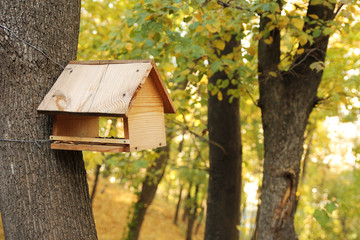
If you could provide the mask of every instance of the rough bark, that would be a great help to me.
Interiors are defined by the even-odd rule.
[[[39,115],[36,110],[42,99],[63,69],[51,61],[38,51],[18,39],[8,31],[0,27],[0,97],[0,140],[0,174],[0,207],[5,235],[6,239],[97,239],[95,225],[89,198],[89,193],[82,153],[75,151],[51,151],[49,142],[12,142],[3,140],[23,140],[48,139],[51,134],[51,120],[49,116]],[[76,59],[77,43],[79,28],[81,1],[52,0],[44,1],[37,0],[25,1],[1,0],[0,5],[0,24],[14,31],[17,36],[40,49],[50,57],[62,65],[66,65],[69,60]]]
[[[181,204],[182,199],[183,185],[181,185],[180,188],[179,192],[178,201],[176,207],[176,209],[174,217],[174,224],[177,225],[179,212]]]
[[[186,240],[192,240],[193,227],[194,227],[195,222],[197,214],[197,207],[198,209],[197,202],[199,188],[199,184],[198,183],[195,187],[195,191],[194,196],[192,199],[191,209],[190,212],[187,226],[186,235]]]
[[[240,224],[240,206],[241,184],[241,166],[242,156],[240,124],[239,98],[234,98],[230,104],[230,97],[227,93],[228,89],[237,88],[231,84],[226,88],[221,90],[223,97],[222,101],[218,100],[217,96],[213,96],[209,92],[208,109],[208,119],[209,141],[210,139],[209,150],[210,165],[209,172],[209,182],[205,233],[205,240],[235,240],[239,238],[239,233],[236,226]],[[239,46],[239,42],[233,37],[231,41],[227,42],[225,48],[219,55],[226,55],[231,52],[233,52],[235,47]],[[218,79],[224,80],[229,78],[224,71],[218,71],[210,77],[209,82],[215,85]]]
[[[159,157],[155,160],[154,164],[147,168],[147,173],[145,179],[142,184],[142,189],[139,197],[137,201],[134,206],[133,215],[131,221],[128,225],[128,229],[127,240],[135,240],[139,239],[141,227],[145,217],[146,212],[148,208],[151,204],[154,198],[159,184],[164,174],[168,158],[169,160],[169,150],[170,152],[169,146],[170,144],[168,140],[168,145],[162,149],[159,153]]]
[[[328,36],[322,35],[314,39],[314,43],[303,46],[305,52],[295,56],[293,63],[288,71],[282,72],[276,68],[280,60],[280,32],[276,28],[269,33],[273,39],[272,44],[266,45],[263,38],[259,42],[259,64],[258,62],[260,94],[259,106],[261,107],[264,132],[264,170],[261,197],[261,204],[259,210],[259,218],[258,239],[297,239],[294,227],[294,215],[296,207],[296,193],[298,185],[301,157],[303,152],[304,134],[310,113],[319,100],[317,96],[317,91],[322,75],[322,71],[311,70],[310,65],[315,62],[324,61],[327,48]],[[333,9],[320,5],[314,5],[310,2],[307,14],[311,20],[311,15],[315,14],[321,19],[326,21],[333,17]],[[269,20],[262,17],[260,23],[260,31],[264,30]],[[319,22],[312,25],[305,25],[303,29],[311,31]],[[277,77],[271,76],[268,72],[277,72]]]
[[[91,205],[93,205],[93,203],[95,196],[97,187],[98,179],[99,178],[101,165],[99,164],[96,165],[95,177],[93,187],[91,192],[90,199]]]

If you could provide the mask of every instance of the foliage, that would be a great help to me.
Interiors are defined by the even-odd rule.
[[[298,55],[303,53],[303,46],[322,34],[332,34],[325,63],[318,62],[311,67],[320,71],[324,69],[323,80],[319,89],[320,102],[311,116],[309,128],[315,128],[311,158],[325,159],[326,155],[331,153],[331,142],[322,123],[329,116],[340,116],[340,120],[346,122],[355,122],[359,113],[359,74],[358,70],[360,50],[356,46],[360,41],[359,6],[357,1],[341,1],[344,5],[335,20],[307,32],[302,30],[305,24],[310,24],[317,20],[317,16],[306,16],[307,1],[283,2],[283,10],[279,12],[279,4],[275,1],[217,1],[191,0],[183,1],[173,0],[109,1],[83,0],[82,16],[78,57],[82,60],[95,59],[117,59],[150,58],[156,61],[178,111],[176,115],[167,117],[167,126],[174,136],[171,147],[169,166],[157,194],[171,201],[176,201],[179,185],[200,184],[199,200],[206,198],[208,170],[208,148],[206,122],[207,91],[218,96],[220,101],[223,97],[219,89],[225,88],[231,83],[239,87],[227,93],[232,96],[242,96],[241,105],[243,150],[243,187],[252,182],[261,182],[263,154],[263,135],[260,111],[256,105],[258,96],[257,73],[257,40],[264,35],[268,43],[273,42],[268,30],[277,26],[281,31],[281,62],[278,71],[288,71],[291,61]],[[331,174],[342,179],[344,172],[332,173],[331,168],[320,161],[316,163],[312,162],[307,166],[306,180],[299,188],[301,195],[297,213],[296,228],[302,239],[312,238],[316,239],[336,236],[344,238],[336,233],[340,226],[339,213],[345,213],[352,217],[345,223],[350,225],[347,237],[351,238],[357,232],[352,228],[357,218],[356,212],[346,212],[346,205],[357,208],[343,200],[334,188],[332,189],[335,200],[327,193],[326,197],[318,194],[325,192],[325,188],[313,195],[311,187],[325,180],[330,191],[330,184],[337,183],[328,180]],[[113,176],[120,183],[136,192],[144,176],[146,167],[156,158],[156,151],[144,151],[139,153],[125,154],[103,154],[85,153],[87,168],[93,170],[95,163],[102,164],[102,175]],[[233,35],[242,43],[234,52],[219,58],[219,54]],[[244,240],[248,239],[254,227],[255,215],[243,220],[241,227]],[[231,78],[218,81],[216,85],[208,84],[208,78],[217,70],[224,70]],[[245,201],[253,193],[245,191],[242,197],[242,212],[247,212],[256,207],[256,202]],[[265,14],[269,21],[267,30],[259,32],[258,14]],[[357,181],[349,176],[338,182],[338,185]],[[327,204],[335,204],[338,208],[333,211],[326,209]],[[348,194],[357,190],[340,187]],[[274,77],[277,71],[268,73]],[[103,124],[105,132],[106,120]],[[111,127],[110,132],[117,128]],[[358,151],[354,145],[354,152]]]

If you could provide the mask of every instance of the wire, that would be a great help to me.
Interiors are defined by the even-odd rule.
[[[14,31],[8,28],[7,27],[0,24],[0,27],[7,31],[8,31],[12,34],[9,35],[12,35],[17,39],[34,49],[39,52],[45,57],[53,63],[57,65],[63,69],[65,69],[65,67],[51,58],[43,51],[39,49],[35,46],[26,41],[18,36]]]
[[[35,143],[39,148],[40,146],[40,144],[38,143],[43,142],[51,142],[51,140],[42,140],[44,139],[38,140],[25,140],[9,139],[0,139],[0,141],[7,142],[13,142],[28,143]]]

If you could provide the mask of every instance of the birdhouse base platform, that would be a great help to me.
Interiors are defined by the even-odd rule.
[[[81,137],[57,136],[50,136],[50,140],[55,141],[51,145],[51,149],[62,150],[86,151],[110,152],[130,152],[130,143],[129,139],[104,138],[96,137],[98,138]]]

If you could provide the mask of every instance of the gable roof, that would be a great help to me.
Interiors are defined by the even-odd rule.
[[[37,110],[43,113],[57,113],[61,112],[103,115],[127,115],[128,112],[135,98],[137,93],[150,75],[163,101],[165,113],[175,113],[175,108],[162,79],[153,60],[102,60],[98,61],[70,61],[53,86],[44,98]]]

